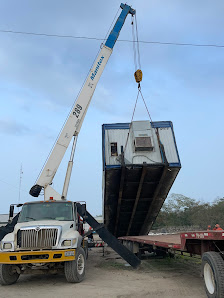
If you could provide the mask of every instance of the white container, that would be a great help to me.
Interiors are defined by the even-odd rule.
[[[164,163],[164,157],[161,151],[159,141],[163,144],[165,152],[166,158],[170,166],[181,166],[176,144],[172,122],[168,121],[154,122],[150,123],[150,121],[136,121],[129,124],[130,123],[114,124],[103,124],[103,165],[104,169],[109,167],[120,166],[121,164],[120,160],[118,157],[122,152],[122,147],[124,152],[125,164],[142,164],[145,162],[148,164]],[[117,148],[116,153],[114,150],[115,146]],[[157,135],[158,130],[159,140]]]
[[[174,134],[172,122],[168,121],[155,122],[143,121],[136,121],[131,123],[105,124],[102,127],[103,176],[103,201],[104,223],[111,233],[118,237],[128,235],[140,235],[147,234],[153,225],[175,179],[181,167]]]

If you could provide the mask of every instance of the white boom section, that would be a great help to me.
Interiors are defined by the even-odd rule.
[[[46,163],[36,183],[36,184],[40,186],[45,187],[51,183],[67,149],[73,136],[78,134],[80,130],[86,113],[89,105],[97,84],[109,58],[112,52],[112,49],[104,45],[103,46],[93,66],[93,68],[90,72],[88,77],[72,110],[67,120],[49,158]]]
[[[74,155],[77,141],[77,136],[74,136],[73,144],[71,153],[70,160],[69,159],[67,170],[65,179],[63,189],[61,198],[64,199],[66,199],[69,185],[72,171]]]

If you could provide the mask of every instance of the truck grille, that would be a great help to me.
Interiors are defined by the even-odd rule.
[[[18,231],[17,238],[17,243],[20,248],[25,249],[31,248],[36,249],[50,248],[54,246],[56,246],[57,242],[58,234],[58,228],[50,228],[34,227],[36,228],[25,229],[21,229]]]

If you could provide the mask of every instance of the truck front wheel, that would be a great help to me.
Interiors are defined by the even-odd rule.
[[[83,249],[83,248],[80,247],[76,249],[75,261],[71,261],[65,262],[64,268],[65,276],[68,282],[73,283],[78,283],[82,281],[84,279],[85,275],[85,266],[86,260],[85,253]]]
[[[202,271],[204,279],[206,293],[209,298],[224,298],[224,262],[219,252],[207,252],[203,254],[202,259]]]
[[[10,285],[16,283],[20,275],[13,267],[13,265],[4,264],[0,264],[0,284],[3,285]]]

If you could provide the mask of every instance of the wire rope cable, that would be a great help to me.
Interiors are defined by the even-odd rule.
[[[149,110],[147,106],[146,102],[143,96],[141,89],[141,87],[139,87],[139,91],[141,95],[143,101],[147,112],[150,120],[152,123],[152,119],[151,116],[149,112]]]
[[[138,67],[141,68],[140,58],[140,54],[138,42],[136,44],[136,41],[138,41],[138,32],[136,24],[136,17],[132,16],[132,23],[131,21],[132,29],[133,47],[133,52],[135,71],[137,71]],[[130,123],[133,121],[135,113],[138,100],[139,96],[140,91],[141,93],[140,82],[138,85],[138,91],[134,107]],[[128,141],[130,134],[131,124],[130,124],[127,137],[124,149],[124,154],[125,152],[127,147]],[[134,24],[135,22],[135,26]]]
[[[23,35],[43,36],[47,37],[64,38],[79,39],[94,40],[103,41],[106,39],[104,38],[93,37],[83,36],[66,35],[52,34],[42,33],[32,32],[22,31],[6,30],[0,29],[0,33],[20,34]],[[186,43],[172,42],[154,41],[140,40],[137,42],[144,44],[166,45],[179,46],[199,47],[209,47],[220,48],[224,48],[224,45],[220,44],[206,44]],[[133,40],[123,39],[118,39],[117,42],[124,42],[133,43]]]
[[[131,122],[132,124],[132,120],[133,121],[136,108],[139,96],[140,91],[138,88],[138,91],[134,107],[132,115]],[[127,147],[128,141],[129,138],[131,125],[130,124],[127,137],[124,149],[124,154]]]
[[[135,72],[137,69],[137,64],[136,49],[136,44],[135,39],[136,41],[135,34],[134,20],[134,16],[132,16],[132,23],[131,21],[132,28],[132,32],[133,46],[133,50],[134,60]]]
[[[131,21],[132,28],[133,46],[135,71],[137,72],[138,66],[140,71],[141,67],[140,51],[139,46],[138,30],[137,23],[137,18],[135,14],[135,18],[133,15],[132,18],[132,23]],[[134,107],[131,120],[131,123],[133,122],[134,117],[139,96],[140,93],[146,109],[148,115],[151,122],[152,122],[152,119],[148,108],[145,100],[142,93],[141,88],[140,81],[136,80],[137,83],[138,81],[138,91]],[[125,145],[124,150],[124,154],[125,152],[127,147],[128,141],[130,134],[131,124],[130,124],[129,128]],[[135,21],[135,25],[134,27],[134,23]],[[156,161],[151,160],[154,162]]]
[[[137,46],[138,56],[138,60],[139,68],[141,69],[140,53],[139,44],[138,32],[137,21],[137,17],[135,13],[135,23],[136,37]]]

